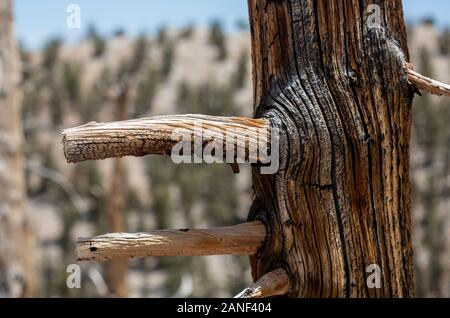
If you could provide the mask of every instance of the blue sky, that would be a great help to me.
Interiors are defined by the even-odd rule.
[[[101,32],[107,35],[119,27],[125,29],[128,34],[134,35],[144,31],[153,32],[163,25],[179,27],[192,23],[199,25],[206,25],[215,18],[220,18],[228,30],[233,30],[238,20],[247,18],[247,0],[241,0],[91,0],[15,0],[16,33],[25,46],[32,49],[37,48],[52,36],[58,35],[70,41],[74,41],[80,38],[86,31],[89,24],[93,21]],[[425,16],[433,16],[440,25],[450,25],[450,0],[404,0],[407,19],[414,22]],[[66,11],[68,4],[77,3],[81,9],[81,30],[67,28],[66,21],[68,15]]]

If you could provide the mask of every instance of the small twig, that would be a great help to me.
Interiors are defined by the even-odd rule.
[[[129,234],[123,233],[117,233],[89,238],[82,238],[78,240],[75,253],[78,260],[87,260],[104,261],[116,259],[137,258],[153,256],[191,256],[214,255],[254,255],[262,245],[265,239],[266,232],[265,227],[261,222],[257,221],[228,227],[219,228],[204,230],[190,229],[153,231],[146,233]]]
[[[75,187],[69,179],[62,174],[56,170],[51,169],[41,165],[37,162],[32,160],[27,160],[25,167],[28,171],[41,177],[49,180],[60,186],[67,195],[70,201],[80,216],[84,217],[88,211],[88,207],[83,203],[84,201],[77,191]]]
[[[99,271],[100,270],[90,267],[87,273],[89,278],[90,278],[96,288],[98,293],[100,297],[105,297],[110,293],[107,285],[102,275]]]
[[[422,75],[418,73],[413,70],[413,66],[410,64],[406,64],[407,73],[409,82],[417,88],[417,89],[425,91],[438,96],[450,96],[450,85],[440,82]]]
[[[289,278],[285,270],[281,268],[279,268],[262,276],[258,281],[240,293],[233,298],[265,298],[269,297],[286,295],[289,291],[290,286],[289,283]]]

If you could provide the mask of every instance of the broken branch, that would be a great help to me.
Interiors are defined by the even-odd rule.
[[[425,91],[435,95],[441,96],[443,95],[450,96],[450,85],[443,83],[427,77],[418,73],[413,70],[413,66],[411,64],[407,64],[406,69],[407,67],[407,74],[409,82],[417,88],[417,89]]]
[[[126,156],[134,156],[139,157],[152,154],[161,155],[170,155],[173,147],[188,136],[192,142],[191,153],[183,153],[183,157],[193,155],[196,150],[194,142],[200,141],[200,150],[204,149],[207,145],[214,141],[222,140],[225,154],[225,145],[231,141],[231,146],[244,151],[236,151],[236,160],[242,152],[245,157],[238,159],[259,161],[260,151],[251,151],[260,149],[260,145],[268,146],[270,135],[270,129],[268,121],[261,119],[256,119],[233,117],[220,117],[201,115],[179,115],[175,116],[165,116],[108,123],[90,123],[86,125],[62,131],[64,150],[67,161],[73,163],[89,160],[99,160],[109,158],[118,158]]]
[[[204,230],[190,229],[153,231],[146,233],[129,234],[123,233],[108,234],[90,238],[81,238],[78,240],[75,253],[78,260],[87,260],[104,261],[116,259],[137,258],[155,256],[194,256],[217,255],[254,255],[262,245],[265,239],[266,232],[265,227],[261,222],[257,221],[233,226]]]
[[[265,298],[269,297],[286,295],[289,291],[289,278],[285,270],[281,268],[279,268],[262,276],[258,281],[233,298]]]

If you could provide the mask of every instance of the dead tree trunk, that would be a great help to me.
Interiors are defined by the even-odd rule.
[[[125,205],[125,195],[126,191],[125,187],[126,181],[126,173],[123,159],[115,159],[112,166],[110,187],[107,199],[107,229],[111,232],[125,232],[125,221],[124,217]],[[106,270],[107,278],[107,282],[111,293],[119,297],[126,297],[127,293],[127,288],[126,275],[128,263],[127,260],[113,260],[107,264]],[[126,113],[128,101],[129,90],[125,87],[118,95],[115,102],[116,106],[115,114],[116,120],[123,120],[127,119]]]
[[[279,168],[274,174],[262,174],[261,166],[274,155],[263,156],[259,149],[253,169],[254,200],[248,219],[265,224],[265,231],[253,227],[251,235],[241,232],[243,242],[252,242],[251,247],[229,250],[225,242],[209,252],[250,254],[254,284],[237,297],[264,297],[284,295],[291,297],[413,297],[409,160],[409,150],[411,123],[411,106],[414,92],[420,89],[439,95],[449,95],[450,87],[414,72],[409,62],[401,0],[249,0],[252,40],[255,119],[214,117],[201,115],[169,116],[106,124],[93,123],[63,132],[64,151],[68,162],[119,157],[126,155],[141,156],[151,154],[169,155],[179,141],[171,136],[174,130],[182,128],[189,137],[203,136],[200,147],[205,149],[222,135],[233,136],[258,128],[273,134],[279,132],[279,154],[276,146],[270,149],[279,155]],[[195,231],[182,230],[185,235],[170,236],[170,242],[154,242],[154,234],[126,235],[127,244],[121,244],[123,235],[113,235],[79,240],[78,248],[86,258],[107,259],[161,254],[161,245],[177,249],[184,239],[195,241],[195,245],[205,244]],[[261,147],[274,139],[249,133],[245,142],[232,138],[232,148],[243,148],[246,159],[252,158],[252,146]],[[235,235],[235,228],[228,228],[220,231],[214,242]],[[124,247],[140,243],[139,237],[149,237],[151,242],[138,250]],[[205,255],[191,246],[182,255]],[[251,239],[265,236],[264,243],[260,245]],[[86,242],[96,244],[92,250],[86,251]],[[171,251],[169,255],[179,255],[178,251]]]
[[[26,197],[23,152],[23,137],[21,119],[21,104],[22,98],[20,90],[20,60],[13,33],[12,1],[6,0],[0,2],[0,138],[0,294],[6,291],[6,296],[13,297],[32,297],[35,286],[34,256],[34,242],[26,214]]]
[[[252,34],[255,99],[256,114],[269,119],[274,127],[279,127],[282,132],[280,143],[280,172],[274,176],[260,175],[257,169],[254,173],[255,203],[251,219],[262,219],[270,230],[264,250],[251,260],[254,280],[277,267],[284,267],[290,278],[290,297],[413,297],[413,268],[412,264],[409,159],[412,92],[404,66],[408,59],[408,52],[401,0],[381,1],[335,0],[295,0],[271,1],[249,0]],[[373,264],[381,269],[381,288],[369,288],[367,281],[369,274],[365,271]]]

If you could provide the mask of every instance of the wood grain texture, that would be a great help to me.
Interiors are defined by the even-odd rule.
[[[82,238],[78,240],[75,254],[78,260],[86,260],[105,261],[115,259],[137,258],[141,257],[158,256],[193,256],[216,255],[251,255],[256,254],[258,250],[262,245],[264,241],[266,233],[264,225],[258,221],[232,226],[205,230],[193,229],[167,230],[151,231],[147,233],[128,234],[124,233],[116,233],[90,238]]]
[[[248,153],[249,146],[258,147],[258,142],[269,142],[263,140],[270,135],[270,128],[267,121],[260,119],[254,119],[234,117],[220,117],[201,115],[177,115],[173,116],[165,116],[109,123],[90,123],[86,125],[62,131],[64,151],[68,162],[74,163],[89,160],[98,160],[115,157],[134,156],[138,157],[152,154],[161,155],[170,155],[173,147],[180,140],[173,140],[172,135],[176,129],[182,129],[193,138],[203,138],[203,148],[216,138],[233,138],[236,147],[240,147],[245,150],[246,156],[252,158],[240,158],[243,160],[258,159]],[[257,129],[267,130],[267,134],[254,133]],[[237,138],[242,135],[245,130],[245,138]],[[208,131],[208,135],[206,137],[204,131]]]
[[[408,79],[411,84],[415,86],[417,89],[428,92],[435,95],[442,96],[450,96],[450,85],[443,83],[420,74],[409,68],[407,69]]]
[[[411,121],[411,107],[414,89],[409,83],[404,64],[409,58],[401,0],[248,0],[251,22],[255,116],[270,120],[272,126],[281,129],[280,152],[280,171],[274,175],[262,175],[255,168],[253,174],[255,200],[248,219],[265,221],[268,231],[267,241],[261,252],[251,258],[253,278],[256,282],[267,273],[282,266],[288,274],[290,281],[289,297],[413,297],[413,274],[411,236],[411,191],[409,171],[409,152]],[[370,289],[366,283],[369,274],[365,269],[372,264],[380,265],[382,285],[380,289]],[[380,28],[373,28],[367,21],[372,13],[368,7],[374,4],[380,7]]]
[[[289,290],[289,278],[285,270],[281,268],[279,268],[262,276],[258,281],[247,288],[236,296],[234,298],[265,298],[277,296],[282,296],[288,294]]]

